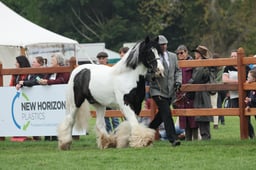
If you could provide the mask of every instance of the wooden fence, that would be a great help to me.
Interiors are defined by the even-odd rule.
[[[245,66],[249,64],[256,64],[256,58],[252,57],[246,57],[243,48],[238,48],[238,58],[229,58],[213,59],[201,60],[179,61],[179,67],[188,67],[211,66],[219,66],[236,65],[238,68],[238,83],[230,84],[185,84],[181,86],[181,91],[211,91],[234,90],[238,90],[239,94],[239,108],[221,108],[187,109],[174,109],[172,113],[174,117],[175,116],[239,116],[240,120],[240,139],[248,139],[248,116],[256,115],[256,108],[253,108],[248,111],[245,110],[245,105],[244,100],[246,96],[246,90],[256,90],[256,83],[246,84],[246,73]],[[76,64],[75,58],[71,58],[70,62],[70,66],[65,67],[53,68],[49,67],[45,68],[34,68],[10,69],[3,68],[2,63],[0,63],[0,86],[3,86],[3,76],[7,75],[18,74],[27,74],[46,73],[71,72],[75,68]],[[156,104],[152,101],[150,110],[142,110],[139,116],[145,117],[149,117],[153,118],[157,110]],[[116,110],[109,110],[105,113],[107,117],[123,117],[123,115],[120,111]],[[96,115],[94,111],[92,111],[92,116],[95,117]]]

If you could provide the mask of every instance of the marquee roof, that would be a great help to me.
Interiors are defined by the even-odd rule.
[[[0,3],[0,19],[1,23],[0,32],[0,45],[7,46],[17,46],[24,47],[32,45],[35,46],[35,45],[46,44],[78,44],[78,42],[69,38],[63,36],[50,31],[33,23],[19,15],[1,2]]]

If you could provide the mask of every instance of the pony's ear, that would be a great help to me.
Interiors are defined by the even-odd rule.
[[[148,35],[145,39],[145,42],[146,44],[150,42],[150,39]]]
[[[158,36],[153,40],[158,43],[159,41],[159,36]]]

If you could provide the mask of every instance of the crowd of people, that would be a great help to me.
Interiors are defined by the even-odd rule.
[[[167,38],[163,35],[159,35],[158,39],[162,52],[160,59],[164,67],[164,77],[155,77],[152,80],[150,73],[147,75],[145,103],[145,108],[150,109],[151,99],[155,102],[158,109],[152,121],[148,119],[146,125],[150,128],[155,129],[160,129],[161,138],[170,142],[173,147],[181,145],[180,139],[187,141],[198,140],[210,140],[212,137],[210,123],[213,122],[213,128],[218,129],[219,122],[225,126],[225,121],[224,116],[179,116],[175,124],[172,115],[172,111],[171,107],[178,109],[203,108],[224,108],[228,107],[235,108],[239,107],[238,98],[239,98],[238,91],[220,91],[210,92],[206,91],[186,92],[180,91],[181,84],[205,84],[214,82],[233,83],[238,83],[238,71],[236,66],[212,67],[193,67],[180,68],[178,64],[178,60],[206,60],[212,58],[220,58],[219,53],[213,53],[205,46],[199,45],[191,51],[195,55],[191,56],[187,47],[182,44],[178,46],[174,53],[167,50],[168,44]],[[17,90],[25,86],[63,84],[67,83],[69,79],[70,73],[54,73],[50,74],[12,75],[9,86],[15,86]],[[45,63],[45,59],[40,56],[33,58],[31,66],[26,56],[17,56],[15,67],[20,68],[31,67],[36,68],[43,67]],[[106,131],[111,133],[117,127],[122,120],[116,117],[105,117]],[[256,107],[256,91],[253,90],[248,92],[248,96],[244,100],[246,104],[247,111],[252,107]],[[60,67],[65,65],[64,57],[60,54],[53,54],[51,57],[51,67]],[[256,82],[256,68],[246,66],[247,83]],[[97,54],[98,64],[108,65],[108,54],[102,51]],[[253,139],[255,136],[254,129],[249,115],[248,124],[249,138]],[[129,49],[128,47],[123,47],[119,49],[120,59],[124,56]],[[57,136],[46,136],[44,140],[51,141],[57,141]],[[237,58],[237,50],[232,50],[230,54],[230,58]],[[21,139],[26,140],[28,137],[12,137],[13,141]],[[41,140],[41,137],[33,136],[32,140]],[[107,108],[108,111],[114,108]]]
[[[185,84],[189,83],[191,84],[224,83],[238,83],[238,71],[236,66],[212,67],[179,68],[177,64],[177,60],[201,60],[219,58],[221,56],[217,53],[212,53],[206,46],[198,45],[197,48],[192,50],[194,53],[193,57],[189,55],[189,49],[184,45],[179,45],[176,50],[176,55],[170,52],[166,52],[168,41],[163,35],[159,35],[159,43],[164,53],[161,57],[162,64],[167,71],[165,71],[165,78],[158,78],[157,81],[150,82],[150,92],[149,94],[155,102],[158,108],[158,111],[149,125],[150,128],[156,129],[160,126],[160,135],[163,135],[163,139],[167,139],[174,146],[180,145],[178,134],[173,122],[170,106],[172,104],[173,108],[178,109],[201,108],[239,108],[238,99],[239,96],[237,91],[208,91],[186,92],[179,91],[180,84]],[[225,125],[225,121],[224,116],[178,116],[179,124],[179,129],[183,129],[185,134],[185,141],[200,140],[209,140],[212,138],[210,128],[211,130],[210,123],[213,122],[213,128],[218,129],[218,124]],[[256,91],[249,91],[245,100],[246,106],[247,111],[252,107],[256,107]],[[246,66],[247,83],[256,82],[256,68]],[[255,136],[254,129],[251,123],[250,115],[248,118],[248,124],[249,138],[253,139]],[[237,56],[237,50],[232,50],[230,57],[235,59]]]
[[[61,84],[65,84],[68,82],[70,74],[69,72],[65,73],[60,73],[40,74],[32,74],[12,75],[9,85],[14,87],[18,90],[24,86],[31,87],[37,85],[46,85]],[[46,59],[41,56],[34,57],[31,64],[26,56],[17,56],[16,58],[16,62],[15,64],[16,68],[23,68],[28,67],[37,68],[44,67],[46,63]],[[65,65],[65,60],[63,55],[59,53],[58,53],[51,55],[51,67],[60,67]],[[42,139],[38,136],[33,136],[32,138],[23,136],[15,136],[11,138],[11,141],[19,141],[19,142],[27,140],[33,140],[37,141]],[[46,136],[45,135],[44,140],[49,141],[57,141],[57,136]],[[2,137],[2,140],[4,140],[4,137]]]

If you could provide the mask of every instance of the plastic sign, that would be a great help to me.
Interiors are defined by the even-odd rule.
[[[18,92],[15,87],[0,87],[0,136],[52,136],[57,134],[57,127],[62,120],[63,120],[66,113],[66,103],[65,99],[66,91],[66,85],[60,85],[42,86],[38,86],[28,87],[24,87]],[[73,135],[85,135],[86,131],[79,132],[73,129]]]

